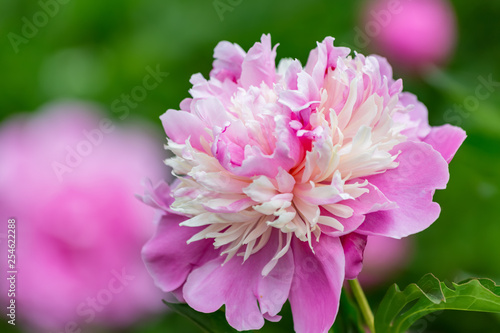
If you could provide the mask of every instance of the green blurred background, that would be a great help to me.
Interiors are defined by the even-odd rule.
[[[120,113],[111,112],[114,102],[142,83],[147,67],[159,69],[170,74],[138,104],[131,109],[131,115],[152,122],[158,131],[162,131],[158,117],[168,108],[177,108],[180,101],[188,95],[190,74],[200,72],[207,77],[211,67],[213,49],[219,41],[226,40],[240,44],[246,50],[265,33],[271,33],[273,43],[279,43],[278,58],[293,57],[305,63],[309,51],[326,36],[335,36],[337,45],[352,47],[363,53],[370,53],[370,45],[366,50],[355,46],[355,27],[362,27],[358,16],[364,1],[287,0],[270,1],[262,0],[221,1],[232,8],[219,16],[211,0],[158,1],[148,0],[70,0],[54,9],[51,17],[27,38],[12,43],[13,33],[21,36],[26,17],[29,21],[44,8],[38,1],[18,0],[1,0],[0,5],[0,74],[0,122],[17,112],[33,112],[47,102],[63,99],[81,99],[99,102],[118,123]],[[441,217],[430,229],[416,236],[417,248],[407,267],[390,281],[369,293],[370,301],[376,304],[388,286],[395,282],[402,286],[415,281],[430,271],[443,280],[458,281],[471,276],[488,277],[500,283],[500,87],[487,100],[481,100],[478,109],[463,116],[447,119],[446,112],[456,104],[461,105],[467,96],[473,96],[479,83],[478,76],[500,81],[500,1],[478,1],[458,0],[453,2],[458,22],[458,44],[450,63],[438,74],[423,77],[411,76],[395,69],[396,77],[403,77],[405,90],[415,93],[428,108],[432,125],[440,125],[450,120],[468,132],[468,138],[450,165],[451,178],[447,190],[438,192],[435,197],[442,207]],[[428,321],[427,332],[500,332],[500,317],[495,315],[445,312]],[[133,328],[129,332],[197,332],[195,327],[177,315],[170,316]],[[274,325],[266,325],[267,331],[274,331]],[[284,320],[291,325],[290,317]]]

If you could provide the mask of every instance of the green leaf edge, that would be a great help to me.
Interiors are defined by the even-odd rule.
[[[402,292],[397,284],[391,286],[381,302],[375,317],[375,326],[376,332],[385,333],[398,333],[407,331],[417,320],[433,312],[447,310],[475,311],[484,312],[500,313],[500,286],[496,285],[494,281],[484,278],[475,278],[452,284],[451,288],[431,274],[427,274],[416,283],[410,284]],[[462,301],[468,298],[472,298],[468,307],[464,306],[456,305],[457,302]],[[411,302],[415,302],[407,310],[401,313]],[[485,298],[480,298],[483,302],[477,303],[478,295]],[[484,303],[489,306],[483,306]],[[458,293],[465,293],[461,295]]]

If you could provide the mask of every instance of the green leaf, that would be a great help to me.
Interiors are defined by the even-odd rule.
[[[238,332],[228,324],[225,315],[222,311],[217,311],[213,313],[204,313],[198,312],[191,308],[186,304],[181,304],[169,303],[164,301],[164,303],[174,311],[190,319],[198,326],[204,331],[210,333],[233,333]]]
[[[500,313],[500,287],[488,279],[471,279],[458,283],[454,283],[449,287],[431,274],[426,274],[418,283],[407,286],[402,292],[396,284],[390,288],[383,299],[375,316],[375,328],[378,333],[393,333],[406,332],[416,321],[424,316],[434,312],[446,310],[456,310]]]

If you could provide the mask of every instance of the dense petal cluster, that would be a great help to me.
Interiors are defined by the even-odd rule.
[[[227,321],[238,330],[259,329],[267,320],[279,320],[278,313],[286,300],[290,300],[296,332],[325,332],[331,327],[336,315],[343,280],[355,278],[361,269],[362,255],[367,236],[372,235],[400,238],[427,228],[439,216],[439,206],[431,200],[435,190],[445,188],[448,178],[448,164],[465,137],[463,130],[450,126],[432,128],[428,125],[426,108],[411,94],[402,92],[402,81],[392,79],[392,71],[385,59],[376,56],[350,55],[350,49],[333,46],[333,38],[327,38],[313,49],[305,66],[297,60],[283,59],[275,66],[276,46],[272,48],[270,36],[265,35],[246,53],[236,44],[221,42],[215,49],[215,59],[209,81],[197,74],[192,77],[191,97],[181,102],[181,110],[168,110],[161,118],[169,139],[166,148],[174,154],[166,163],[178,180],[170,187],[164,183],[148,190],[143,199],[162,213],[156,235],[143,249],[144,258],[158,285],[198,311],[213,312],[225,304]]]

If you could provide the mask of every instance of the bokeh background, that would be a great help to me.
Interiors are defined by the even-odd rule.
[[[168,108],[177,108],[180,101],[188,95],[190,74],[200,72],[207,76],[211,68],[213,49],[220,40],[236,42],[246,50],[265,33],[271,33],[273,43],[279,43],[278,58],[289,57],[298,58],[304,64],[311,49],[326,36],[335,36],[337,45],[346,46],[365,54],[371,53],[375,48],[372,42],[359,44],[358,31],[365,29],[362,12],[367,2],[360,0],[345,1],[257,0],[170,0],[166,1],[144,0],[61,0],[35,30],[24,27],[51,1],[1,0],[0,5],[0,122],[19,112],[34,112],[46,103],[61,100],[80,100],[97,102],[108,112],[108,116],[117,124],[121,123],[123,97],[141,84],[149,69],[158,70],[169,74],[140,101],[129,107],[131,118],[151,123],[161,137],[162,129],[158,117]],[[428,108],[431,125],[440,125],[447,122],[463,127],[469,136],[450,165],[451,179],[446,190],[437,192],[435,198],[442,206],[442,215],[427,231],[413,237],[414,249],[400,264],[399,271],[367,292],[370,300],[375,306],[391,283],[405,286],[431,271],[442,280],[459,281],[469,277],[488,277],[500,283],[500,88],[498,82],[487,98],[478,99],[477,105],[462,112],[456,111],[475,95],[482,78],[500,82],[500,1],[480,1],[456,0],[452,2],[457,21],[457,40],[455,49],[444,66],[432,71],[415,73],[402,66],[395,68],[395,77],[403,78],[405,90],[414,93]],[[500,316],[488,314],[444,312],[427,320],[426,332],[500,332]],[[129,332],[197,332],[197,328],[179,315],[170,314],[163,317],[149,320],[130,328]],[[2,320],[0,327],[1,332],[17,332]],[[23,38],[13,40],[13,33]],[[9,163],[0,156],[0,163]],[[291,326],[290,317],[285,320]]]

